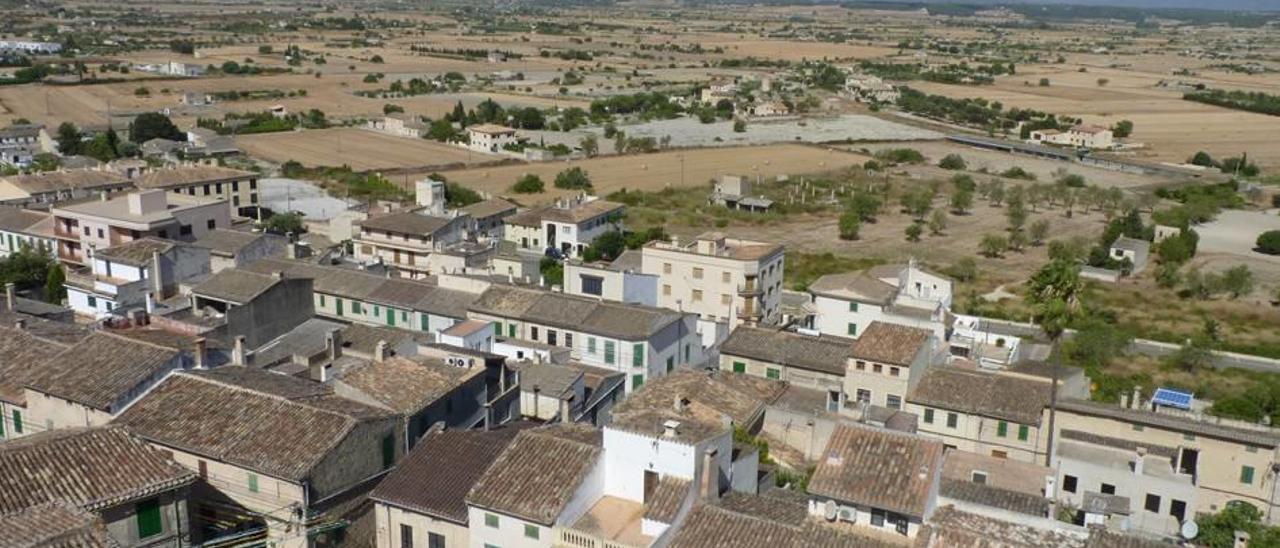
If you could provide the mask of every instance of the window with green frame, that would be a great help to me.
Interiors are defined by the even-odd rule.
[[[735,373],[745,373],[746,369],[746,364],[743,362],[734,361],[732,364],[732,371]]]
[[[674,368],[674,356],[669,356],[666,360],[666,372],[671,372]]]
[[[513,338],[517,337],[517,324],[513,323],[509,323],[507,326],[507,333],[508,337]]]
[[[934,421],[934,410],[926,408],[923,414],[923,419],[926,424],[932,424]]]
[[[854,313],[858,312],[858,303],[856,302],[850,302],[849,305],[849,312],[853,312]]]
[[[13,409],[11,415],[12,415],[13,429],[14,434],[23,434],[24,429],[23,419],[21,411]]]
[[[430,329],[430,318],[428,314],[424,313],[420,313],[420,319],[419,317],[420,326],[420,330],[426,331]]]
[[[1252,484],[1254,476],[1254,468],[1250,466],[1242,466],[1240,474],[1240,482],[1243,484]]]
[[[857,325],[854,323],[847,323],[847,335],[852,336],[857,336]]]
[[[587,353],[594,356],[597,352],[597,341],[595,337],[588,337],[587,342]]]
[[[259,487],[258,476],[252,473],[248,473],[247,480],[248,488],[251,493],[259,493]]]
[[[997,427],[997,436],[1002,437],[1007,437],[1008,431],[1008,423],[1005,421],[999,421]]]
[[[486,527],[495,528],[499,528],[499,518],[496,514],[486,513],[484,517],[484,522]]]
[[[1019,425],[1018,430],[1018,441],[1027,441],[1029,438],[1029,426],[1025,425]]]
[[[615,342],[607,340],[604,343],[604,360],[606,364],[614,364],[616,359],[615,350]]]
[[[326,299],[324,295],[320,294],[319,296],[318,294],[319,300],[319,305],[322,307],[326,306]]]
[[[644,383],[644,374],[636,374],[632,376],[632,389],[635,390],[640,388]]]
[[[351,303],[351,310],[353,314],[363,314],[361,302],[352,300]]]
[[[645,347],[644,343],[633,343],[632,362],[633,367],[643,367],[645,364],[644,355],[645,351]]]
[[[539,539],[540,534],[540,530],[538,526],[530,524],[524,524],[524,537],[532,539]]]
[[[160,505],[158,499],[149,499],[135,504],[135,516],[138,532],[138,538],[144,539],[158,535],[163,532],[163,524]]]
[[[780,379],[780,370],[776,368],[766,368],[766,377],[770,379]]]

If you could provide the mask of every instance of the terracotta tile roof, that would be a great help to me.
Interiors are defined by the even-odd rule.
[[[858,425],[842,425],[836,427],[808,486],[808,491],[812,494],[916,517],[923,517],[930,503],[931,490],[941,473],[943,458],[943,444],[939,441],[912,435]]]
[[[553,205],[539,207],[520,212],[505,219],[506,224],[513,224],[522,226],[541,227],[543,222],[547,221],[570,224],[576,224],[602,216],[616,214],[625,208],[624,204],[603,200],[594,200],[571,207],[557,207]]]
[[[644,514],[645,519],[672,524],[677,516],[680,506],[692,486],[692,481],[674,476],[668,475],[661,477],[651,499],[646,506]]]
[[[62,501],[58,501],[35,506],[6,515],[0,515],[0,545],[9,548],[114,548],[118,545],[108,536],[104,523],[95,515]]]
[[[378,486],[369,496],[374,500],[465,526],[468,522],[466,499],[468,493],[515,437],[519,430],[530,427],[531,423],[519,423],[488,431],[476,430],[433,431],[420,440],[416,446]]]
[[[964,480],[943,478],[940,489],[940,496],[1031,516],[1047,517],[1050,507],[1050,500],[1043,497],[995,487]]]
[[[466,206],[459,208],[460,212],[465,213],[476,219],[482,219],[506,213],[514,213],[517,208],[514,204],[504,199],[498,198],[492,198]]]
[[[246,270],[230,268],[222,270],[198,285],[192,288],[193,294],[236,304],[246,304],[279,283],[281,279],[269,274],[260,274]]]
[[[599,431],[587,425],[558,423],[553,425],[520,432],[474,486],[466,498],[469,505],[510,515],[528,521],[549,526],[553,524],[569,502],[581,483],[597,464],[602,451]]]
[[[675,534],[670,544],[671,548],[720,548],[724,547],[745,548],[876,548],[898,545],[859,534],[853,530],[828,527],[810,519],[799,524],[773,520],[733,510],[725,506],[704,504],[694,510]]]
[[[873,321],[858,338],[852,349],[852,354],[854,358],[896,365],[910,365],[922,347],[928,344],[933,335],[929,330],[885,322]]]
[[[5,231],[19,233],[28,231],[35,225],[49,217],[48,213],[35,211],[9,206],[0,206],[0,231]]]
[[[615,409],[607,428],[641,434],[653,438],[667,438],[690,445],[697,444],[714,437],[731,433],[732,426],[728,421],[728,416],[701,402],[683,400],[679,409],[676,409],[674,399],[665,406],[644,407],[638,406],[629,406],[624,409]],[[674,433],[668,430],[667,425],[675,425]]]
[[[160,188],[168,188],[195,184],[225,182],[233,180],[244,180],[258,177],[257,173],[216,166],[181,166],[170,168],[151,170],[146,172],[136,180],[136,185],[141,189]]]
[[[928,369],[907,397],[907,401],[921,405],[1010,421],[1020,424],[1038,426],[1051,397],[1052,385],[1044,381],[1001,374],[966,370],[949,367],[935,367]]]
[[[111,413],[118,411],[113,406],[142,386],[175,365],[174,360],[181,354],[179,350],[150,343],[103,331],[98,331],[60,352],[41,366],[26,379],[26,386],[44,393]]]
[[[886,306],[892,301],[898,290],[897,286],[885,282],[864,271],[858,272],[824,275],[810,284],[809,289],[813,294]]]
[[[662,308],[600,301],[596,299],[537,289],[495,284],[485,291],[472,304],[469,310],[483,314],[531,322],[625,340],[645,340],[683,317],[680,313]]]
[[[86,510],[93,511],[149,497],[192,483],[196,478],[192,472],[174,462],[163,453],[119,427],[110,427],[63,429],[39,433],[0,443],[0,514],[6,514],[49,502],[64,501]]]
[[[459,387],[485,372],[484,367],[462,368],[447,365],[437,360],[422,358],[409,359],[400,357],[392,357],[383,362],[371,361],[340,377],[341,382],[391,410],[406,415],[416,414],[437,400],[450,394]]]
[[[790,525],[801,526],[808,520],[808,497],[802,493],[780,488],[767,490],[759,495],[755,495],[734,491],[727,492],[718,504],[726,509],[742,514]]]
[[[723,355],[742,357],[790,367],[843,376],[846,368],[846,360],[850,357],[855,339],[830,336],[813,336],[779,329],[754,327],[743,325],[736,328],[722,344],[720,350]]]
[[[42,193],[67,190],[90,190],[105,187],[126,186],[130,184],[129,180],[115,172],[92,169],[87,170],[71,170],[55,171],[5,177],[0,180],[7,182],[27,193],[32,195]]]
[[[314,468],[359,427],[381,422],[399,423],[398,416],[354,401],[327,394],[293,399],[247,387],[250,375],[267,376],[275,373],[245,369],[238,383],[223,382],[217,374],[185,372],[173,375],[132,406],[116,420],[147,440],[290,481],[302,481],[309,478]]]
[[[427,215],[413,211],[388,214],[372,218],[356,223],[360,227],[366,229],[418,236],[430,236],[450,225],[458,219],[454,218]]]
[[[157,238],[147,237],[99,250],[94,252],[94,257],[108,260],[114,262],[136,266],[146,266],[150,264],[153,253],[167,253],[179,244],[175,242]]]
[[[35,336],[30,331],[0,327],[0,400],[19,405],[25,406],[25,398],[23,388],[27,380],[36,368],[67,348],[67,345]]]
[[[663,376],[649,380],[640,390],[633,393],[613,410],[615,417],[629,413],[673,409],[676,397],[704,405],[730,418],[737,425],[749,428],[762,418],[766,404],[782,394],[786,387],[784,383],[718,371],[702,372],[687,370],[678,370]]]

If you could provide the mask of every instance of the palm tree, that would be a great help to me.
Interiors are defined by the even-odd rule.
[[[1061,373],[1061,359],[1060,338],[1079,312],[1084,285],[1079,275],[1080,266],[1072,260],[1057,259],[1047,264],[1032,276],[1028,283],[1028,300],[1034,305],[1034,319],[1050,339],[1052,351],[1052,384],[1048,427],[1049,433],[1046,450],[1046,466],[1051,466],[1056,416],[1057,398]]]

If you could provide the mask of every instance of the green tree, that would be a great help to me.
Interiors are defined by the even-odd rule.
[[[953,212],[963,215],[973,206],[973,191],[965,189],[957,189],[952,194],[950,204]]]
[[[512,191],[516,193],[527,194],[541,193],[545,191],[545,184],[536,174],[528,173],[519,178],[512,188]]]
[[[1133,121],[1128,120],[1121,120],[1112,127],[1113,136],[1117,138],[1127,138],[1132,134],[1134,127]]]
[[[980,253],[989,258],[999,258],[1008,248],[1008,240],[1004,237],[997,234],[986,234],[981,239],[979,245]]]
[[[1081,308],[1084,285],[1079,275],[1080,266],[1072,261],[1054,260],[1045,265],[1031,277],[1027,284],[1027,299],[1033,308],[1033,318],[1045,334],[1049,336],[1052,348],[1058,350],[1062,335],[1075,320]],[[1050,402],[1049,431],[1055,432],[1057,396],[1060,383],[1062,352],[1052,351],[1052,385]],[[1046,449],[1046,467],[1051,463],[1052,437]]]
[[[967,168],[967,162],[958,154],[949,154],[942,159],[938,164],[940,168],[948,170],[963,170]]]
[[[559,285],[563,285],[564,270],[561,262],[549,257],[543,257],[540,263],[540,272],[546,286]]]
[[[904,233],[908,242],[919,242],[923,231],[921,223],[913,222],[905,228]]]
[[[876,216],[882,207],[880,199],[868,191],[857,191],[850,199],[846,207],[846,209],[855,213],[862,222],[874,222]]]
[[[54,262],[41,250],[24,246],[19,250],[0,260],[0,285],[13,283],[21,289],[28,289],[38,287],[47,280],[49,270],[53,267]]]
[[[178,129],[168,117],[162,114],[153,112],[148,112],[137,116],[129,126],[129,139],[135,143],[140,144],[155,138],[161,138],[176,141],[186,141],[185,134]]]
[[[588,248],[583,251],[583,259],[588,262],[601,261],[599,260],[611,261],[621,255],[627,248],[626,236],[619,230],[610,230],[598,236]]]
[[[746,130],[746,122],[741,119],[736,119],[733,123],[733,131],[736,133],[744,133]]]
[[[1197,544],[1213,548],[1231,548],[1234,544],[1235,531],[1243,531],[1250,534],[1250,546],[1280,546],[1280,528],[1266,525],[1262,522],[1263,513],[1251,503],[1240,501],[1233,501],[1228,503],[1219,512],[1212,514],[1202,514],[1197,519],[1199,534],[1195,540]]]
[[[587,172],[580,167],[574,167],[561,171],[554,180],[554,186],[561,189],[588,190],[592,189],[592,184]]]
[[[305,226],[301,215],[293,212],[286,212],[273,215],[264,222],[262,228],[270,233],[283,235],[288,234],[300,234],[305,231]]]
[[[53,264],[48,270],[44,288],[44,295],[47,302],[58,304],[62,303],[66,297],[66,291],[65,284],[66,280],[65,273],[62,266],[58,264]]]
[[[1039,219],[1031,224],[1029,230],[1029,235],[1032,243],[1037,246],[1042,244],[1049,234],[1050,224],[1047,219]]]
[[[588,157],[593,157],[597,155],[599,151],[599,145],[597,137],[593,134],[582,137],[579,145],[584,154]]]
[[[55,140],[57,143],[59,152],[64,155],[76,155],[81,154],[84,144],[83,145],[84,136],[80,129],[74,124],[70,122],[62,122],[57,129]]]
[[[1219,282],[1221,290],[1227,292],[1233,300],[1252,292],[1254,286],[1254,281],[1253,274],[1247,265],[1240,264],[1228,269],[1222,274]]]
[[[930,217],[928,224],[930,231],[932,235],[942,235],[947,226],[947,215],[945,211],[939,209],[933,211]]]
[[[862,220],[858,213],[852,210],[847,209],[841,215],[838,222],[839,238],[843,240],[854,240],[858,239],[861,226]]]
[[[92,139],[83,150],[83,154],[103,162],[108,162],[117,158],[117,155],[106,134],[99,134]]]
[[[1271,255],[1280,255],[1280,230],[1273,230],[1262,233],[1256,240],[1256,251]]]

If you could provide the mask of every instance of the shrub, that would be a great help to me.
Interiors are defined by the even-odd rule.
[[[896,149],[887,149],[876,153],[876,158],[892,164],[919,164],[925,161],[924,157],[918,150],[907,148],[900,148]]]
[[[948,170],[963,170],[967,168],[967,163],[959,154],[949,154],[942,159],[938,164],[940,168]]]
[[[862,221],[858,213],[851,210],[846,210],[840,217],[838,222],[839,238],[843,240],[854,240],[858,239],[860,229]]]
[[[542,193],[545,189],[545,184],[536,174],[525,174],[512,187],[513,192],[524,194]]]
[[[554,187],[564,189],[576,189],[587,190],[592,188],[592,184],[586,171],[579,167],[573,167],[560,172],[556,177],[554,181]]]
[[[1258,236],[1258,245],[1257,250],[1268,255],[1280,255],[1280,230],[1268,230],[1268,232],[1263,232],[1262,236]]]

